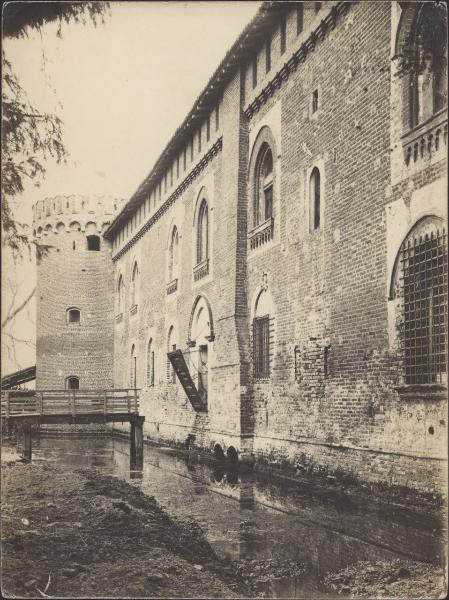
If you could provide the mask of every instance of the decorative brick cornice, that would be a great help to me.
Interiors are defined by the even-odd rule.
[[[324,40],[326,33],[330,30],[334,29],[339,18],[347,14],[352,3],[350,2],[341,2],[332,7],[328,14],[312,32],[299,49],[294,52],[290,58],[281,68],[250,104],[245,109],[245,115],[250,119],[260,108],[288,78],[291,73],[297,70],[301,63],[305,62],[308,54],[314,50],[318,41]]]
[[[112,258],[114,263],[125,254],[161,217],[169,208],[182,194],[186,189],[197,177],[204,169],[209,162],[215,157],[222,148],[222,137],[220,137],[189,173],[175,190],[159,208],[136,233]]]

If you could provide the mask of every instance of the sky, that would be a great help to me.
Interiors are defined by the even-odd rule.
[[[110,194],[116,197],[128,199],[141,183],[178,127],[233,42],[258,9],[261,2],[112,2],[104,25],[65,24],[62,28],[62,40],[56,35],[57,24],[50,24],[22,39],[5,41],[3,45],[6,56],[35,109],[57,114],[63,120],[63,140],[69,155],[67,164],[46,163],[47,175],[39,188],[30,183],[15,204],[16,215],[22,222],[31,223],[31,206],[38,200],[56,195],[83,194]],[[33,301],[9,331],[17,338],[26,339],[29,343],[15,343],[15,352],[3,352],[2,372],[6,373],[35,363],[34,348],[35,309]],[[16,303],[25,297],[35,283],[34,266],[26,257],[23,262],[7,268],[2,280],[3,305],[8,310],[11,299],[9,287],[18,288]]]

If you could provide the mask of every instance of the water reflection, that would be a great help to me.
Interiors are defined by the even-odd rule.
[[[170,449],[145,445],[143,463],[137,464],[130,459],[128,440],[119,438],[76,438],[71,437],[42,438],[33,443],[35,460],[51,460],[72,468],[92,466],[126,480],[150,495],[174,517],[197,521],[217,554],[232,560],[265,560],[273,557],[306,565],[307,577],[261,582],[260,587],[268,596],[276,598],[322,597],[319,580],[329,571],[339,570],[359,560],[383,560],[405,556],[426,561],[443,560],[442,521],[394,509],[388,512],[377,504],[348,498],[341,494],[318,493],[293,483],[281,485],[251,472],[240,472],[223,461],[211,465],[197,463],[192,455],[180,455]]]

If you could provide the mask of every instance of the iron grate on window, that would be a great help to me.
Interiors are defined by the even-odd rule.
[[[404,321],[404,345],[405,383],[412,384],[447,383],[446,363],[447,359],[447,286],[448,282],[447,245],[446,231],[438,231],[404,242],[401,248],[401,260],[403,283]]]
[[[270,379],[270,320],[268,315],[254,319],[253,324],[254,373],[254,376],[256,380]]]

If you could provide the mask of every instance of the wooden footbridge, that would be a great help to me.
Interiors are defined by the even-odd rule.
[[[1,391],[1,415],[2,425],[19,427],[23,432],[23,457],[31,461],[32,453],[32,446],[31,429],[33,425],[46,424],[76,424],[126,422],[130,422],[130,457],[138,469],[143,460],[143,424],[146,417],[139,415],[139,389],[114,389],[101,390],[45,390],[27,391],[15,390]]]

